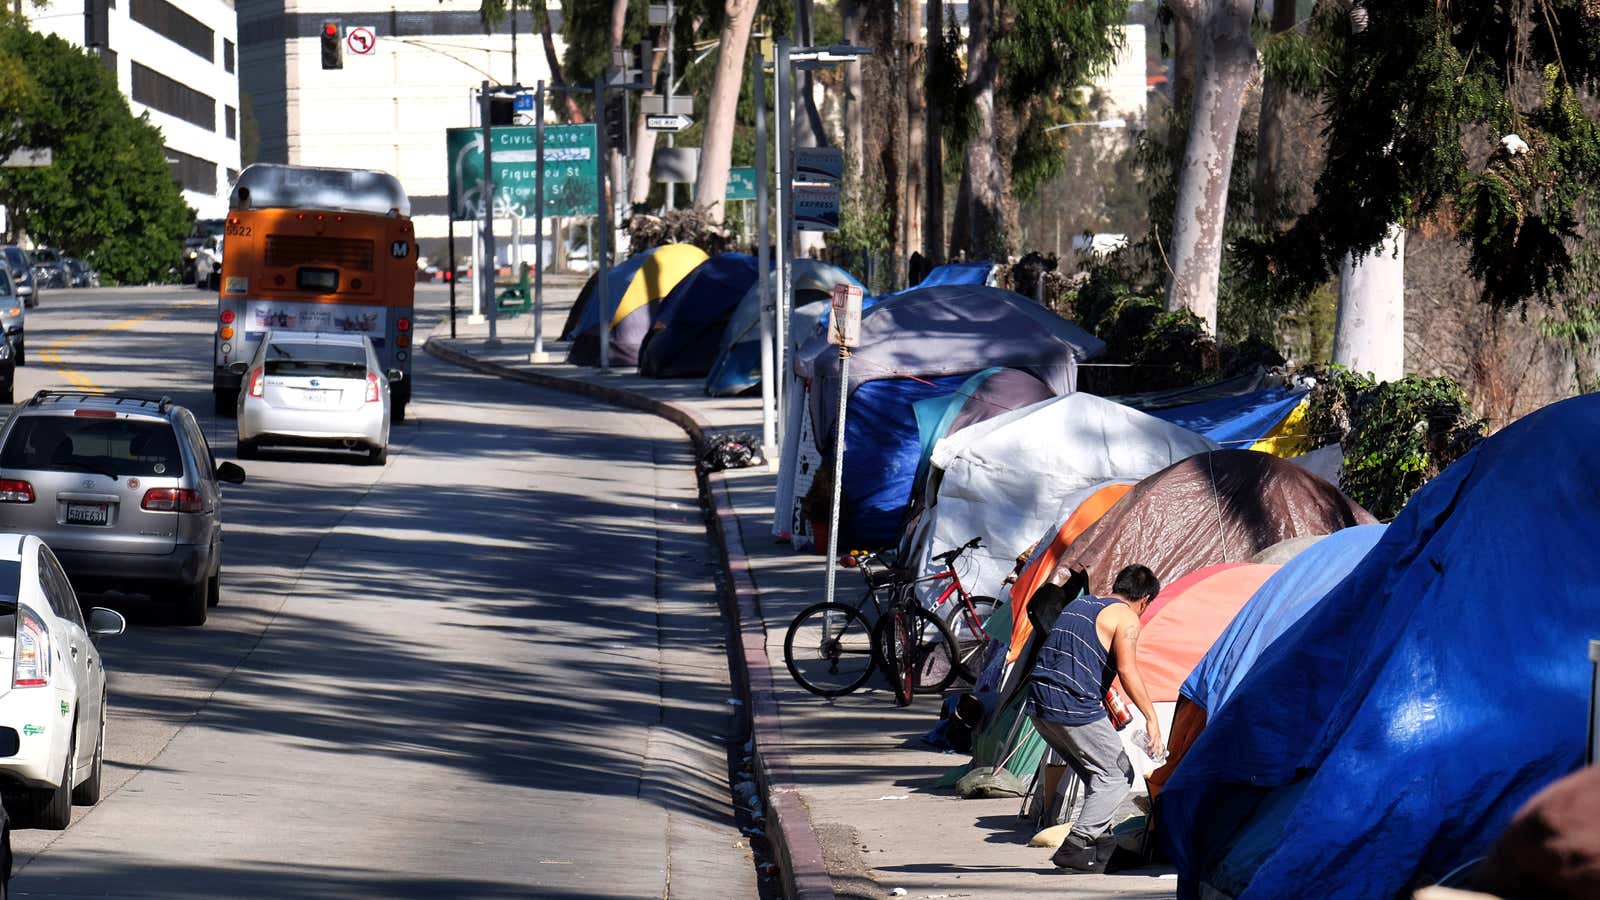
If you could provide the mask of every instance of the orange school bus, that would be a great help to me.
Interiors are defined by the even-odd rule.
[[[230,197],[230,211],[225,223],[214,363],[213,387],[217,414],[232,414],[243,376],[233,370],[250,360],[267,330],[358,332],[369,336],[385,369],[401,369],[406,376],[391,387],[391,420],[401,422],[411,396],[416,248],[408,199],[398,180],[383,172],[258,164],[243,170]]]

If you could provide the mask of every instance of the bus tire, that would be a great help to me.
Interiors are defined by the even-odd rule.
[[[236,413],[237,392],[221,387],[213,387],[215,415],[231,419]]]
[[[399,424],[405,422],[406,409],[407,401],[396,396],[391,396],[391,424]]]

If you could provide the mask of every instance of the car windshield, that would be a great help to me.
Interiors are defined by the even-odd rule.
[[[32,415],[19,418],[0,452],[0,468],[95,473],[114,477],[131,476],[182,477],[185,467],[173,427],[165,422],[134,419],[52,415]]]
[[[361,378],[367,374],[367,362],[364,348],[359,346],[300,342],[274,342],[267,347],[265,358],[265,371],[267,375]]]
[[[33,254],[35,263],[53,263],[57,261],[58,257],[55,251],[47,249],[36,249]]]
[[[13,296],[14,291],[11,277],[0,277],[0,297],[8,298]],[[5,270],[0,270],[1,274]]]
[[[4,251],[5,257],[8,263],[14,268],[20,267],[25,271],[29,266],[29,261],[27,256],[20,248],[14,247],[6,247]]]

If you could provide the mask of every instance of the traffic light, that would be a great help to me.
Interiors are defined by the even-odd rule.
[[[626,97],[621,91],[613,93],[607,100],[605,112],[606,124],[607,145],[621,153],[627,153],[629,148],[629,132],[630,124],[628,120]]]
[[[341,30],[339,24],[335,22],[324,22],[320,31],[321,49],[321,66],[323,70],[343,69]]]
[[[495,96],[490,96],[490,126],[509,126],[515,124],[515,101],[513,97]]]

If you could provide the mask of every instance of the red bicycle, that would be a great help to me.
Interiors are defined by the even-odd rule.
[[[996,598],[971,594],[966,588],[956,567],[957,560],[968,551],[982,548],[982,539],[979,535],[960,547],[934,556],[933,560],[944,565],[944,571],[915,579],[914,583],[945,583],[930,608],[946,626],[956,644],[955,662],[958,675],[970,682],[976,680],[985,649],[991,638],[984,628],[985,622],[999,606]]]

